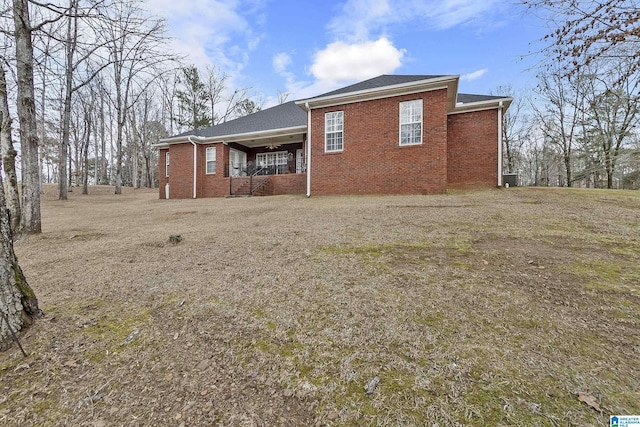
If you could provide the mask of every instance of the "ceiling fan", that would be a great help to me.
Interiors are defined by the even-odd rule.
[[[272,150],[280,147],[280,144],[278,144],[271,142],[273,143],[268,144],[267,147],[268,149]]]

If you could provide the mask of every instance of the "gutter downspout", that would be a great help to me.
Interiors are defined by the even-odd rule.
[[[503,139],[503,101],[500,101],[498,111],[498,164],[497,168],[498,173],[497,186],[502,188],[502,184],[503,179],[502,175],[503,163],[503,155],[502,151]]]
[[[192,140],[192,136],[190,135],[187,137],[189,141],[193,146],[194,150],[193,151],[193,199],[197,199],[197,147],[196,143]]]
[[[311,110],[308,101],[305,105],[307,112],[307,163],[306,167],[307,179],[307,191],[306,196],[309,197],[311,196]]]

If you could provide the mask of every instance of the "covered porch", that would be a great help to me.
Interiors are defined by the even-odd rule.
[[[299,128],[290,133],[275,135],[257,135],[249,139],[245,138],[232,141],[225,139],[224,144],[225,157],[224,170],[224,177],[228,182],[229,196],[257,196],[287,194],[304,194],[306,190],[306,133]]]
[[[308,155],[307,150],[307,114],[294,103],[289,102],[211,127],[177,135],[160,141],[156,146],[160,152],[159,166],[161,191],[160,198],[185,198],[218,197],[241,195],[306,194],[307,190]]]
[[[229,144],[228,148],[229,154],[229,160],[225,165],[224,177],[229,180],[229,196],[247,196],[251,195],[258,196],[284,194],[304,194],[306,190],[306,166],[304,144],[303,142],[278,145],[270,145],[258,147],[244,147],[244,150],[235,144]]]

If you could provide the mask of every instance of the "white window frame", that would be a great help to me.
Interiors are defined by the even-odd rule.
[[[165,177],[169,177],[170,156],[170,153],[167,151],[165,154]]]
[[[275,174],[280,174],[285,173],[288,160],[288,151],[276,151],[272,152],[265,152],[256,154],[256,166],[260,168],[266,168],[273,167]]]
[[[339,152],[343,151],[344,145],[344,111],[334,111],[325,113],[325,152]],[[339,149],[337,142],[333,148],[329,148],[330,135],[335,138],[339,138]],[[340,123],[336,123],[338,119]]]
[[[399,103],[399,145],[402,146],[421,145],[423,138],[423,99],[418,99]],[[414,134],[416,125],[419,125],[419,135]],[[410,130],[405,130],[405,134],[405,138],[403,138],[403,127]],[[406,132],[410,132],[407,136]]]
[[[216,148],[215,146],[213,147],[208,147],[206,148],[205,165],[205,170],[207,175],[214,174],[216,173]],[[214,171],[210,172],[209,164],[213,162],[213,170]],[[210,153],[213,153],[213,159],[210,158]]]

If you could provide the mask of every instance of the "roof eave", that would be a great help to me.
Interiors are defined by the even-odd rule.
[[[200,136],[194,142],[198,144],[204,144],[236,142],[257,139],[293,135],[306,132],[308,126],[304,125],[291,127],[272,129],[252,132],[205,137]],[[189,137],[195,137],[196,135],[191,134],[181,136],[168,138],[160,140],[159,143],[153,145],[152,147],[160,149],[166,148],[170,145],[175,144],[185,143],[189,142]]]
[[[451,106],[448,110],[452,109],[457,95],[457,90],[459,75],[449,75],[440,77],[427,79],[363,90],[346,93],[315,98],[303,99],[294,102],[306,111],[308,111],[307,107],[311,109],[351,103],[397,96],[441,89],[448,89],[448,107]]]
[[[501,102],[505,111],[508,109],[513,99],[514,98],[506,97],[502,98],[473,102],[460,104],[456,104],[454,109],[450,110],[448,114],[450,115],[457,114],[480,111],[494,109],[499,108]]]

